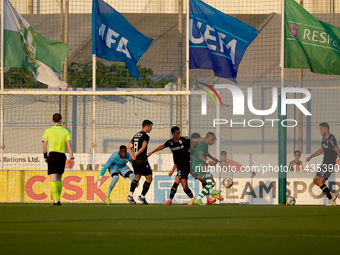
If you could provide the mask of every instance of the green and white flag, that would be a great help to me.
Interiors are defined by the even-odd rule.
[[[285,59],[284,67],[289,68],[293,68],[310,69],[312,72],[322,74],[333,74],[340,75],[340,28],[318,20],[294,0],[285,0],[285,39]]]
[[[4,0],[4,26],[4,67],[17,67],[26,70],[32,71],[36,80],[47,85],[63,89],[67,88],[67,84],[59,79],[65,57],[66,57],[70,48],[66,45],[64,43],[48,39],[36,33],[27,21],[19,15],[8,0]]]

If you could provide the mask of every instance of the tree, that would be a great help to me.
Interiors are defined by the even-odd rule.
[[[96,79],[96,84],[97,88],[164,88],[165,85],[173,81],[169,79],[162,79],[158,81],[154,82],[152,79],[153,75],[153,69],[137,66],[140,73],[140,77],[139,81],[129,75],[128,69],[125,65],[115,64],[108,66],[97,60]],[[92,87],[92,63],[85,63],[85,64],[73,62],[69,64],[68,70],[69,84],[72,87]]]
[[[5,88],[9,88],[13,89],[16,88],[20,89],[33,88],[47,88],[47,85],[45,85],[35,80],[31,71],[23,70],[19,68],[9,68],[9,70],[8,71],[4,73],[4,80]]]
[[[155,82],[152,80],[153,74],[153,69],[137,66],[140,73],[140,77],[139,81],[129,75],[126,65],[115,64],[107,65],[97,60],[96,79],[96,84],[97,88],[162,88],[172,80],[164,78]],[[33,78],[32,72],[23,70],[19,68],[11,68],[4,74],[5,88],[16,88],[20,89],[29,88],[47,88],[47,85],[40,83]],[[69,87],[78,88],[88,88],[92,87],[92,62],[84,63],[79,63],[71,62],[68,66],[68,81]]]

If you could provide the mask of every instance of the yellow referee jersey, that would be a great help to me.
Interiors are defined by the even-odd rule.
[[[53,126],[53,127],[46,129],[42,137],[43,141],[48,141],[49,147],[49,152],[54,152],[65,153],[65,149],[66,141],[71,141],[71,136],[68,130],[60,126]]]

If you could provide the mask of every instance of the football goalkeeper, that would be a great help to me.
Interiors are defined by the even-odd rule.
[[[132,163],[132,159],[130,155],[127,151],[127,147],[125,145],[121,145],[118,152],[113,153],[108,160],[102,169],[100,175],[99,179],[97,183],[97,187],[99,190],[102,182],[103,175],[105,174],[106,170],[109,170],[109,172],[112,178],[112,180],[109,186],[105,199],[106,204],[110,204],[111,203],[110,199],[110,195],[114,187],[119,179],[119,175],[120,175],[124,178],[128,178],[132,181],[134,180],[135,176],[134,172],[125,164],[129,161],[131,163]]]

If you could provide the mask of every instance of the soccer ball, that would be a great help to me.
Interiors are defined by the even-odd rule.
[[[227,188],[231,188],[233,185],[233,180],[230,178],[225,178],[222,183],[223,186]]]
[[[296,201],[294,197],[291,196],[287,198],[286,201],[286,205],[295,205]]]

